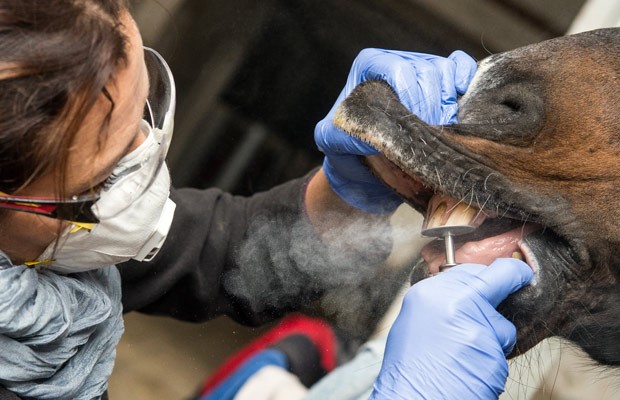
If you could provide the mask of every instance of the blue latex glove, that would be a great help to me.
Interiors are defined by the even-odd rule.
[[[421,119],[432,125],[455,123],[457,112],[457,94],[463,94],[467,88],[476,69],[476,62],[464,52],[456,51],[447,58],[427,54],[375,49],[364,49],[355,60],[344,88],[328,115],[315,126],[315,140],[318,147],[326,156],[323,165],[324,172],[333,190],[344,200],[351,205],[366,212],[377,213],[387,213],[393,211],[402,201],[395,193],[376,178],[360,161],[359,156],[377,155],[378,150],[334,127],[332,122],[335,109],[358,84],[368,80],[384,80],[390,84],[403,104]]]
[[[505,356],[511,352],[516,342],[516,327],[495,310],[496,306],[510,294],[528,284],[534,276],[528,264],[518,260],[505,258],[496,260],[488,267],[476,264],[462,264],[436,276],[417,283],[406,294],[401,311],[389,333],[381,372],[375,382],[371,399],[459,399],[497,399],[504,389],[508,374],[508,366]]]

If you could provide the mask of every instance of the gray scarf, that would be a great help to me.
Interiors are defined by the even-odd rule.
[[[24,398],[49,399],[97,399],[105,392],[115,359],[115,349],[124,330],[122,315],[120,274],[115,266],[65,276],[44,270],[39,271],[22,265],[14,267],[7,256],[0,252],[0,385]]]

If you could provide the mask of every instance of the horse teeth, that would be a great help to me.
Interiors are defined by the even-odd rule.
[[[445,225],[443,222],[443,217],[447,210],[447,207],[445,203],[441,203],[432,211],[431,215],[427,217],[425,224],[427,228],[431,228]]]
[[[454,226],[463,225],[473,225],[473,221],[478,211],[478,210],[473,207],[463,203],[459,203],[453,207],[449,215],[447,220],[446,225]]]
[[[517,251],[513,252],[511,257],[519,260],[524,261],[524,256],[521,252]]]
[[[441,196],[435,196],[429,204],[424,225],[425,229],[443,226],[456,226],[473,225],[474,220],[479,213],[478,209],[467,204],[459,202],[455,200]]]

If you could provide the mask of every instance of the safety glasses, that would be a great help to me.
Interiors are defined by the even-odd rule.
[[[134,200],[145,192],[152,184],[164,163],[172,135],[174,114],[176,102],[176,92],[173,77],[169,67],[161,55],[152,49],[144,47],[144,56],[149,78],[149,92],[145,106],[143,118],[149,129],[145,134],[154,136],[149,142],[152,150],[147,153],[139,150],[142,145],[127,155],[120,161],[113,174],[103,186],[102,191],[117,183],[123,176],[140,169],[144,178],[137,185],[133,185],[116,207],[117,212],[131,205]],[[78,223],[99,223],[102,216],[98,216],[96,210],[96,202],[102,196],[100,192],[76,196],[66,199],[62,199],[28,196],[15,196],[0,192],[0,208],[37,214]]]

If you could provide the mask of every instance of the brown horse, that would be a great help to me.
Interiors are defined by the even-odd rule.
[[[620,29],[603,29],[554,39],[492,56],[482,61],[468,91],[459,101],[459,124],[445,126],[429,126],[408,112],[385,82],[373,81],[361,85],[342,103],[334,122],[349,133],[382,150],[382,155],[364,159],[371,169],[415,208],[439,225],[455,220],[465,220],[478,227],[471,233],[457,238],[456,261],[488,263],[498,257],[522,256],[535,272],[535,282],[509,297],[498,309],[518,327],[518,340],[513,356],[524,352],[546,337],[561,336],[576,343],[598,362],[609,365],[620,365]],[[439,246],[432,244],[425,248],[412,274],[414,282],[437,272],[442,259]]]

